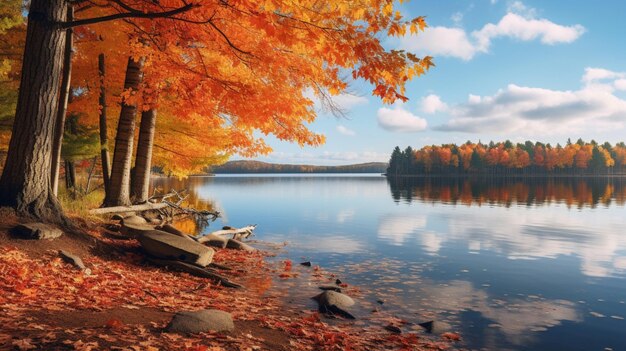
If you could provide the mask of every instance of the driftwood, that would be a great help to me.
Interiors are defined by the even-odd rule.
[[[151,203],[147,203],[138,205],[126,206],[105,207],[101,208],[93,209],[88,212],[91,214],[100,215],[105,214],[114,213],[137,212],[162,209],[168,207],[168,204],[164,203]]]
[[[218,230],[209,234],[216,235],[231,235],[236,236],[240,238],[247,238],[252,235],[256,225],[250,225],[245,227],[239,228],[226,229]],[[209,241],[209,238],[200,237],[197,242],[203,243]]]
[[[219,274],[213,270],[209,268],[203,268],[187,263],[179,261],[158,259],[149,257],[148,261],[156,265],[168,268],[175,270],[185,272],[197,276],[211,279],[221,284],[222,286],[234,288],[243,288],[243,286],[231,281],[227,278]]]

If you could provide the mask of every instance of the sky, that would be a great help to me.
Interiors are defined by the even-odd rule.
[[[338,118],[320,110],[318,119],[308,127],[326,136],[326,143],[319,147],[301,147],[269,137],[267,141],[274,149],[274,153],[255,159],[266,162],[332,165],[379,161],[387,161],[394,146],[419,148],[431,144],[501,141],[522,142],[526,140],[565,144],[568,138],[615,142],[626,140],[626,47],[623,43],[626,32],[626,0],[606,0],[597,2],[578,0],[525,1],[505,0],[421,0],[413,0],[396,6],[407,18],[425,16],[429,26],[425,32],[400,38],[383,38],[384,46],[390,49],[403,49],[417,54],[433,56],[436,66],[423,76],[416,78],[407,85],[408,102],[384,106],[378,98],[371,96],[372,87],[362,82],[352,82],[348,93],[336,97],[336,103],[347,112],[346,117]]]

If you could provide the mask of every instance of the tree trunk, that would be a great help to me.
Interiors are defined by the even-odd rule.
[[[107,120],[106,109],[107,111],[106,100],[105,73],[105,54],[100,54],[98,58],[98,62],[100,81],[100,95],[99,99],[100,109],[99,120],[100,134],[101,156],[102,170],[105,194],[109,194],[110,178],[110,159],[108,145]]]
[[[23,65],[16,112],[7,158],[0,182],[0,206],[11,206],[22,216],[31,216],[48,222],[67,223],[59,203],[51,189],[50,174],[52,143],[55,120],[59,100],[60,80],[66,33],[50,26],[49,21],[65,21],[68,1],[63,0],[32,0],[29,12],[26,43],[24,48]]]
[[[68,104],[68,100],[71,92],[70,86],[71,78],[71,68],[72,49],[73,45],[72,38],[73,32],[70,27],[66,32],[62,77],[60,94],[54,132],[52,148],[51,173],[51,184],[53,195],[58,196],[58,188],[60,168],[62,143],[65,126],[66,113]],[[68,5],[67,12],[67,21],[73,20],[73,7]]]
[[[134,172],[131,191],[134,203],[138,203],[147,202],[149,195],[149,189],[151,169],[151,162],[156,122],[157,113],[156,109],[151,109],[142,113],[135,163]]]
[[[72,193],[75,189],[76,183],[76,174],[75,165],[73,161],[69,160],[65,160],[65,182],[66,188],[68,191],[68,193]]]
[[[130,183],[130,172],[132,156],[135,127],[135,117],[137,110],[136,104],[129,104],[123,102],[119,119],[111,173],[109,190],[105,196],[104,206],[123,206],[130,205],[129,189]],[[142,58],[137,62],[130,58],[128,60],[124,88],[126,90],[136,91],[141,83],[143,76],[142,70],[144,59]]]

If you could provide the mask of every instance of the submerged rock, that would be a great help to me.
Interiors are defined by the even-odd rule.
[[[330,313],[335,314],[351,319],[356,319],[352,314],[348,312],[348,308],[354,305],[355,301],[350,297],[344,294],[331,290],[327,290],[322,293],[312,298],[318,302],[319,306],[319,311],[323,313]]]
[[[167,326],[165,330],[168,332],[185,333],[199,333],[213,331],[227,331],[229,332],[234,330],[234,325],[231,314],[224,311],[211,309],[192,312],[190,311],[180,312],[176,314]]]
[[[48,224],[40,223],[26,223],[24,224],[20,224],[13,228],[13,233],[16,235],[25,239],[32,239],[36,240],[49,239],[54,239],[63,235],[63,231],[54,226]]]
[[[182,261],[204,267],[211,263],[214,254],[214,250],[192,240],[189,240],[182,237],[158,230],[154,230],[145,232],[138,237],[138,240],[145,251],[149,254],[156,257],[165,259]]]
[[[451,325],[447,323],[444,322],[431,320],[426,322],[420,323],[418,325],[425,329],[427,332],[435,334],[439,334],[450,331],[451,329]]]

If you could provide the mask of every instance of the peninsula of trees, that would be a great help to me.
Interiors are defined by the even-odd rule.
[[[499,176],[566,175],[609,175],[626,174],[626,146],[623,141],[613,146],[608,142],[599,145],[596,141],[586,142],[580,139],[573,144],[569,138],[565,146],[529,142],[514,144],[510,141],[486,144],[467,142],[461,145],[451,144],[425,146],[418,150],[408,147],[402,151],[398,146],[393,150],[387,170],[387,176],[424,175],[449,175],[453,176],[472,175]]]

